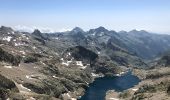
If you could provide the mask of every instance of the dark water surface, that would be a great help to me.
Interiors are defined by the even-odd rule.
[[[140,81],[141,80],[137,77],[131,74],[131,72],[130,72],[126,73],[126,74],[122,76],[106,77],[99,78],[95,79],[95,81],[89,85],[88,90],[87,88],[86,92],[84,96],[82,96],[80,100],[103,100],[105,99],[105,95],[108,90],[122,91],[130,88],[134,86],[135,85],[137,85]]]

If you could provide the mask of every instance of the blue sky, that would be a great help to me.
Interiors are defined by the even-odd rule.
[[[51,29],[57,31],[68,29],[71,29],[77,26],[81,27],[85,30],[92,28],[97,28],[95,27],[103,26],[109,29],[118,31],[123,30],[128,31],[134,29],[143,30],[147,30],[152,32],[163,33],[170,33],[170,0],[0,0],[0,25],[2,25],[20,28],[42,28]]]

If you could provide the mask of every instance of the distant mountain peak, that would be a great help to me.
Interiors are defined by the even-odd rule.
[[[127,33],[127,31],[122,30],[117,33]]]
[[[149,33],[147,31],[143,30],[137,31],[139,30],[134,29],[128,32],[131,33]]]
[[[149,33],[145,30],[140,30],[140,32],[147,33]]]
[[[36,28],[32,34],[36,35],[40,35],[41,34],[40,30],[37,29]]]
[[[96,30],[102,32],[109,31],[107,29],[101,26],[95,29]]]
[[[93,34],[100,34],[101,32],[105,32],[103,33],[110,31],[105,28],[101,26],[99,27],[94,29],[90,29],[89,32]]]
[[[138,30],[134,29],[128,32],[130,33],[134,33],[139,32]]]
[[[1,26],[0,29],[1,31],[10,32],[14,30],[10,27]]]
[[[37,32],[40,33],[41,33],[40,30],[36,29],[35,29],[33,33]]]
[[[76,27],[71,31],[76,32],[84,32],[84,30],[79,27]]]

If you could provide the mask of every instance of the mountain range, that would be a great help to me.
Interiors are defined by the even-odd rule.
[[[160,55],[170,50],[170,35],[156,34],[152,33],[142,30],[141,31],[133,30],[129,32],[124,31],[118,32],[108,30],[103,27],[99,27],[95,29],[90,29],[89,31],[85,31],[78,27],[77,27],[70,31],[65,32],[47,33],[41,33],[37,28],[33,33],[23,32],[16,31],[9,27],[1,26],[0,31],[0,95],[1,99],[26,99],[30,98],[43,99],[62,99],[66,97],[77,98],[80,96],[82,96],[89,83],[93,82],[94,78],[105,75],[112,76],[124,70],[124,68],[137,68],[148,69],[152,67],[148,62],[159,58],[157,64],[168,64],[169,57],[161,56]]]

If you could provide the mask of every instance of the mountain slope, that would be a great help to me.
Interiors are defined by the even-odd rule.
[[[142,31],[144,30],[140,31],[133,30],[129,32],[118,33],[122,36],[120,36],[120,40],[124,43],[125,43],[126,47],[129,51],[136,52],[136,54],[140,57],[144,59],[154,59],[157,55],[166,51],[169,49],[170,49],[170,44],[169,46],[170,40],[170,36],[168,35],[155,34],[144,31]]]

